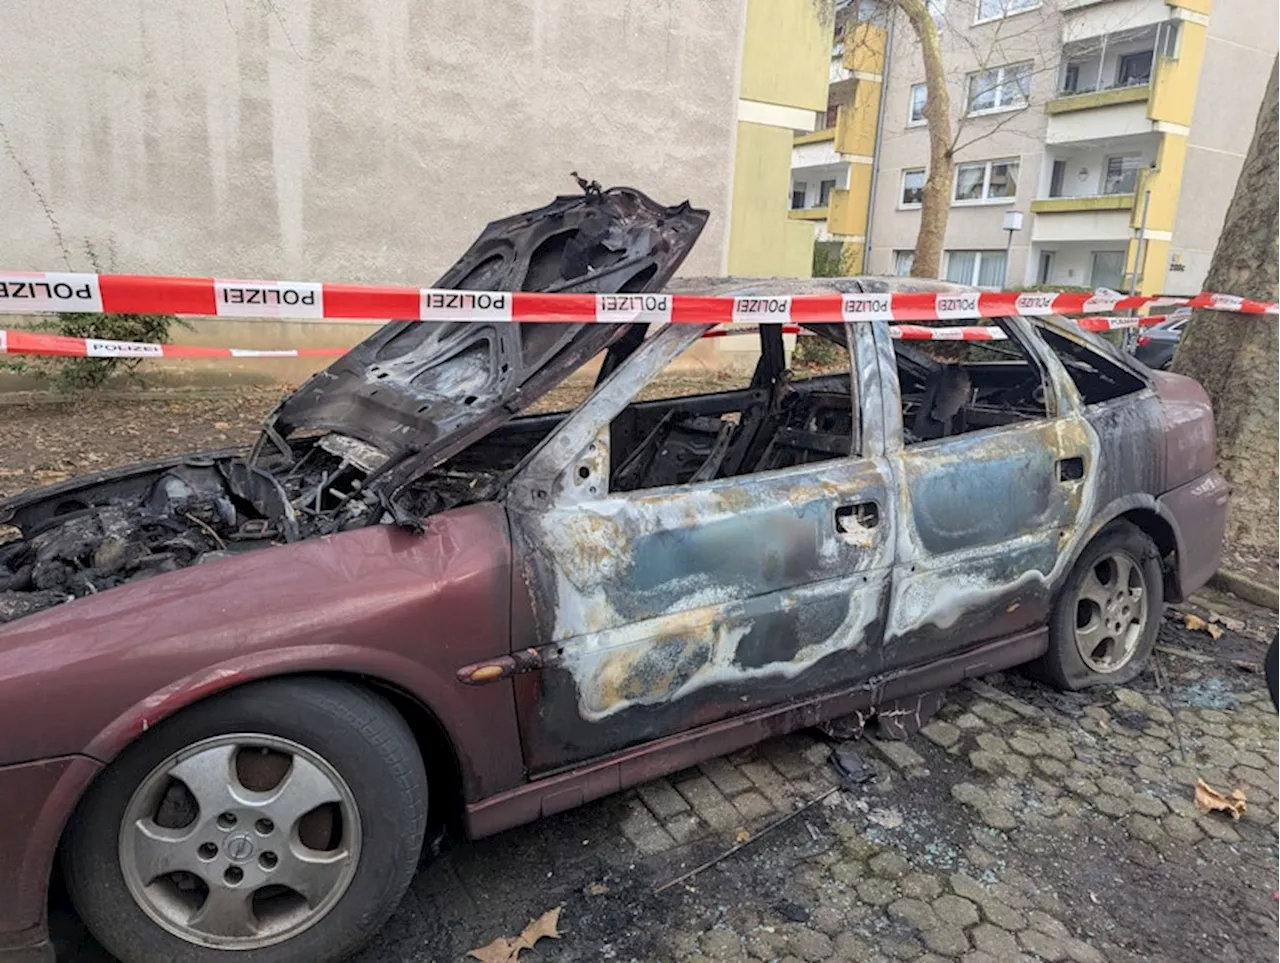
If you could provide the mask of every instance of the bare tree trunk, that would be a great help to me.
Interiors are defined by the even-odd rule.
[[[1217,464],[1234,489],[1227,536],[1228,552],[1239,560],[1266,559],[1276,565],[1278,429],[1277,319],[1273,316],[1254,316],[1197,310],[1186,327],[1173,362],[1173,370],[1198,379],[1213,400],[1217,430]],[[1205,290],[1267,301],[1276,300],[1280,289],[1280,190],[1278,186],[1277,154],[1280,147],[1277,81],[1278,60],[1273,65],[1253,136],[1205,282]]]
[[[895,0],[907,17],[920,46],[924,63],[927,97],[924,111],[930,143],[929,169],[922,196],[921,217],[911,272],[911,276],[936,278],[940,275],[941,256],[950,207],[950,192],[953,174],[950,106],[938,27],[929,10],[925,0]]]

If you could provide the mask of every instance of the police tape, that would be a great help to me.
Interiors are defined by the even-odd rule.
[[[921,321],[1080,314],[1132,310],[1147,306],[1186,306],[1249,314],[1280,315],[1280,304],[1207,293],[1190,298],[1127,296],[1103,289],[1091,294],[1058,292],[910,292],[780,296],[715,297],[658,293],[636,294],[550,294],[531,292],[492,292],[303,282],[67,273],[0,272],[0,314],[31,314],[67,312],[142,313],[313,321],[379,318],[483,322],[620,323],[654,322],[738,324],[861,321]]]
[[[0,354],[70,357],[140,359],[184,358],[189,359],[255,359],[325,357],[337,357],[347,353],[350,348],[248,349],[81,338],[0,329]],[[970,341],[1007,340],[1006,332],[998,326],[933,326],[909,325],[889,325],[890,336],[898,340]],[[1135,318],[1086,317],[1074,320],[1085,330],[1098,332],[1158,324],[1166,319],[1165,315]],[[722,327],[703,333],[702,339],[755,334],[759,327]],[[782,334],[800,334],[803,328],[796,325],[783,325]]]

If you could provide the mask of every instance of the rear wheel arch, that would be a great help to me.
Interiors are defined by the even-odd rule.
[[[1177,559],[1181,547],[1175,523],[1167,511],[1155,497],[1148,494],[1133,494],[1116,500],[1094,515],[1083,538],[1079,542],[1070,560],[1069,572],[1088,548],[1106,528],[1119,520],[1131,524],[1152,540],[1159,552],[1162,570],[1165,601],[1182,601],[1181,583]]]

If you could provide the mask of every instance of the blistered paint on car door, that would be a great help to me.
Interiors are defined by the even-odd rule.
[[[776,703],[851,684],[879,668],[895,520],[887,461],[868,447],[881,444],[878,430],[864,437],[864,455],[752,475],[637,492],[590,491],[592,478],[607,478],[608,417],[627,402],[608,406],[580,460],[567,459],[559,495],[537,510],[511,507],[517,554],[532,595],[539,670],[519,680],[517,696],[523,747],[530,771],[545,771]]]

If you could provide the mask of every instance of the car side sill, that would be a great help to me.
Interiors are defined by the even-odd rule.
[[[901,670],[862,683],[858,687],[761,710],[663,738],[466,805],[464,825],[470,838],[479,838],[576,807],[587,802],[753,744],[831,719],[869,709],[884,702],[943,688],[1036,659],[1048,649],[1048,631],[1044,626],[1002,638],[930,663]]]

